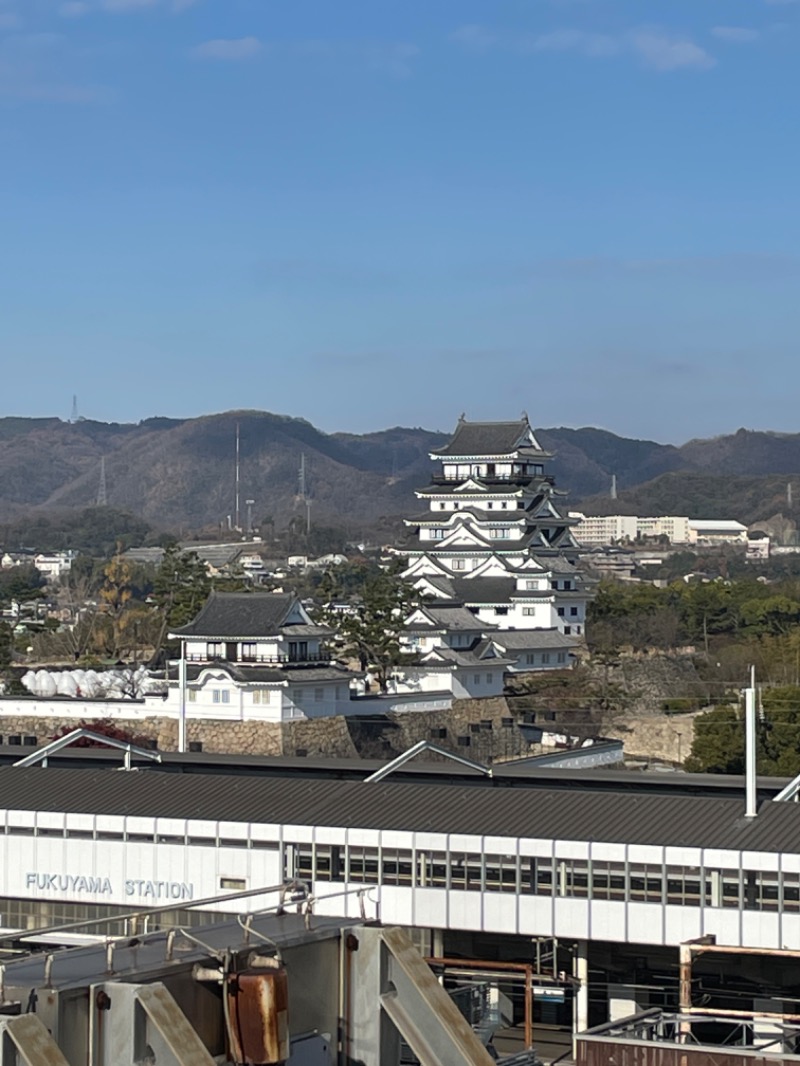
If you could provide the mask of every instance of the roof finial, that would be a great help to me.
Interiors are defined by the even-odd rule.
[[[521,414],[521,420],[525,422],[529,422],[529,417],[527,411],[523,410]]]
[[[462,412],[459,417],[458,421],[461,423],[465,421],[466,420],[465,413],[466,412]]]

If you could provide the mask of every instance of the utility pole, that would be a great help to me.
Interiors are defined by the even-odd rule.
[[[745,817],[751,819],[757,816],[757,746],[756,723],[756,697],[755,666],[750,670],[750,685],[745,690],[745,729],[746,733],[745,752],[746,787],[746,806]]]

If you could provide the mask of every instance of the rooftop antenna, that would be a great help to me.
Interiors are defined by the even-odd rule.
[[[612,474],[611,486],[610,493],[610,498],[614,500],[618,499],[617,484],[617,478],[616,474]]]
[[[97,507],[105,507],[108,505],[105,460],[105,455],[100,459],[100,478],[96,502]]]
[[[72,401],[72,405],[70,421],[73,424],[77,423],[79,419],[78,404],[77,395],[73,393]]]
[[[240,528],[240,425],[237,420],[236,427],[235,458],[235,516],[234,527],[238,532]]]

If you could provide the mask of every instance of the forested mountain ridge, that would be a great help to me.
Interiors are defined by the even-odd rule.
[[[71,423],[49,418],[0,418],[0,521],[15,518],[34,509],[48,511],[87,507],[98,501],[101,463],[104,459],[107,505],[141,516],[156,528],[185,532],[224,524],[234,508],[234,465],[236,424],[240,427],[240,504],[243,518],[246,499],[254,499],[253,520],[282,527],[306,514],[297,496],[300,455],[304,455],[313,520],[358,530],[376,526],[382,518],[417,512],[412,490],[426,483],[433,468],[427,453],[445,440],[450,433],[398,427],[368,434],[324,433],[303,419],[256,411],[238,411],[187,419],[153,418],[133,425],[83,420]],[[621,437],[602,429],[537,428],[542,445],[556,454],[551,467],[560,488],[568,492],[567,506],[595,510],[643,510],[752,520],[776,513],[790,475],[798,473],[795,496],[800,497],[800,435],[744,431],[706,441],[694,440],[680,447]],[[616,475],[620,499],[610,501],[611,475]]]

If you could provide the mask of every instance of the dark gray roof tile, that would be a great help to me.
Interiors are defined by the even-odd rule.
[[[204,606],[196,617],[187,625],[173,631],[177,636],[232,639],[241,638],[255,638],[277,635],[296,599],[293,593],[232,593],[212,591]]]
[[[469,422],[460,420],[451,440],[441,448],[431,453],[437,456],[476,456],[508,455],[518,450],[520,439],[529,428],[527,418],[512,422]],[[530,452],[530,446],[526,444],[522,446]]]

